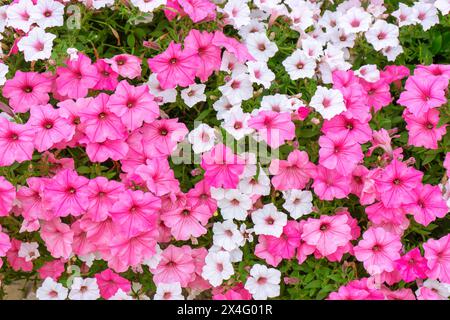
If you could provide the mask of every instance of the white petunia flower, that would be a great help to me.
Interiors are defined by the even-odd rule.
[[[7,25],[8,24],[7,9],[10,6],[8,5],[3,5],[5,6],[0,6],[0,33],[4,32],[5,28]],[[1,36],[0,38],[1,40]]]
[[[155,97],[154,100],[160,105],[167,103],[172,103],[176,102],[177,95],[177,91],[175,88],[169,89],[163,89],[160,84],[160,83],[157,78],[157,74],[156,73],[152,73],[149,78],[147,85],[149,88],[150,93]]]
[[[380,72],[377,68],[377,66],[372,64],[368,64],[363,66],[354,72],[356,76],[357,76],[365,80],[365,81],[373,83],[378,81],[380,78]]]
[[[231,75],[236,75],[247,72],[247,67],[243,64],[238,61],[234,54],[232,54],[226,51],[223,52],[222,59],[220,69],[220,71],[224,71],[233,74]]]
[[[7,25],[13,28],[22,30],[24,32],[28,32],[31,26],[34,22],[31,17],[30,13],[34,5],[31,0],[22,0],[17,3],[13,3],[8,7],[6,11],[7,15]]]
[[[157,286],[157,289],[153,299],[156,300],[184,300],[184,296],[182,294],[182,290],[181,286],[179,282],[174,282],[176,283],[171,283],[167,284],[163,283],[159,283]]]
[[[247,61],[248,71],[250,76],[250,80],[254,83],[260,84],[267,89],[269,89],[273,80],[275,80],[275,75],[268,67],[266,63],[267,62],[259,61],[249,61],[248,63]]]
[[[253,97],[253,90],[252,83],[249,78],[249,74],[242,73],[241,74],[235,75],[233,74],[230,80],[225,83],[224,85],[219,87],[219,89],[223,95],[227,97],[228,101],[232,104],[238,104],[245,100],[247,100]]]
[[[366,32],[369,28],[372,20],[372,16],[360,7],[354,7],[347,10],[338,22],[339,28],[344,30],[349,33]]]
[[[133,297],[124,292],[123,290],[119,288],[115,294],[108,299],[109,300],[133,300]]]
[[[219,10],[226,15],[225,22],[233,25],[236,29],[240,29],[241,27],[246,25],[250,23],[250,9],[245,1],[237,0],[229,0],[226,4],[223,9]]]
[[[293,219],[297,219],[307,214],[311,213],[313,208],[312,201],[313,197],[311,192],[307,191],[298,190],[292,189],[294,190],[283,191],[283,195],[285,202],[282,207],[287,210]]]
[[[230,251],[237,248],[243,239],[242,235],[237,228],[236,224],[234,224],[233,220],[227,220],[223,222],[218,222],[214,223],[213,228],[213,244],[220,247],[223,247],[225,250]]]
[[[0,62],[0,86],[4,85],[7,79],[6,78],[6,74],[8,73],[9,69],[8,65],[4,64],[5,63]]]
[[[44,29],[46,28],[58,26],[63,26],[64,22],[64,5],[59,2],[52,0],[37,0],[37,4],[30,9],[30,14],[32,21],[38,24],[38,26]]]
[[[22,38],[17,44],[19,51],[23,52],[26,61],[30,61],[45,60],[50,58],[53,46],[53,41],[57,36],[51,33],[46,33],[43,29],[36,27],[31,30],[28,35]]]
[[[68,289],[63,286],[62,284],[58,283],[51,278],[47,277],[42,284],[41,287],[38,288],[36,292],[36,297],[40,300],[65,300],[67,297],[68,293]]]
[[[264,196],[270,194],[270,179],[262,168],[260,167],[259,173],[257,179],[253,176],[241,179],[238,186],[239,190],[245,194],[250,196],[255,195],[259,195]]]
[[[388,61],[395,61],[399,54],[403,53],[403,47],[400,45],[397,46],[393,47],[387,47],[381,50],[382,54],[386,57]]]
[[[40,255],[38,248],[39,248],[39,244],[36,242],[22,242],[20,246],[20,248],[18,252],[18,256],[25,259],[27,261],[31,261],[37,259]]]
[[[393,47],[397,46],[399,43],[398,36],[399,38],[399,29],[397,25],[390,24],[383,20],[377,20],[372,26],[365,34],[367,40],[374,48],[374,49],[378,51],[390,46]]]
[[[293,8],[293,9],[289,14],[288,16],[292,22],[291,28],[299,32],[303,32],[305,30],[309,27],[313,25],[314,22],[313,18],[314,14],[313,13],[306,5],[301,5]]]
[[[69,300],[96,300],[100,297],[100,293],[96,278],[86,278],[84,279],[80,277],[74,277],[73,281],[69,295]]]
[[[437,9],[441,11],[442,15],[447,15],[450,11],[450,0],[436,0],[434,3],[434,5]]]
[[[224,191],[224,197],[217,201],[217,206],[221,209],[221,213],[222,217],[226,220],[230,219],[234,219],[243,221],[246,220],[248,213],[252,206],[252,202],[249,196],[240,192],[239,190],[233,189],[228,189]]]
[[[310,102],[310,106],[320,113],[324,119],[329,120],[335,116],[347,110],[344,101],[342,93],[338,90],[334,89],[329,89],[325,87],[318,86],[315,93]]]
[[[287,215],[283,213],[278,211],[276,207],[271,203],[266,205],[262,208],[257,210],[252,213],[252,219],[254,223],[254,228],[255,234],[260,235],[262,234],[267,235],[271,235],[275,237],[279,237],[283,232],[283,228],[287,223]]]
[[[254,130],[248,126],[247,122],[250,118],[250,114],[244,113],[240,107],[236,107],[228,112],[223,116],[224,121],[221,126],[237,140],[241,139],[245,136],[253,132]]]
[[[131,0],[131,3],[136,7],[142,12],[148,13],[152,12],[157,8],[161,6],[166,4],[167,0]]]
[[[250,271],[250,274],[245,284],[245,288],[250,292],[255,300],[265,300],[268,298],[273,298],[279,296],[280,292],[281,271],[273,268],[267,268],[266,266],[259,264],[255,264]]]
[[[212,286],[216,287],[221,285],[224,280],[228,280],[234,273],[233,265],[230,260],[230,253],[222,251],[218,252],[209,252],[205,259],[205,264],[202,270],[202,277],[209,282]]]
[[[287,95],[281,94],[274,94],[276,95],[271,95],[263,96],[262,100],[261,101],[261,106],[259,109],[255,109],[252,113],[253,116],[257,115],[260,111],[264,111],[285,112],[290,112],[292,106],[289,101],[289,97]]]
[[[181,91],[181,96],[186,105],[190,108],[191,108],[196,104],[199,102],[206,101],[206,96],[204,93],[206,86],[205,84],[193,84],[186,88]]]
[[[270,41],[265,33],[253,33],[249,34],[245,40],[249,53],[257,60],[266,62],[272,57],[273,57],[278,50],[278,48],[275,43]]]
[[[399,9],[393,12],[392,11],[392,16],[394,16],[397,20],[398,24],[400,27],[410,25],[417,23],[417,21],[415,17],[414,16],[414,12],[413,8],[410,7],[403,3],[399,3]]]
[[[428,30],[433,26],[439,23],[438,11],[437,10],[431,3],[420,2],[416,2],[412,8],[414,13],[414,16],[418,23],[422,25],[424,31]]]
[[[234,104],[231,103],[226,96],[221,96],[217,101],[213,103],[213,107],[217,114],[216,116],[218,120],[223,120],[226,114],[233,110],[237,109],[241,109],[240,105],[242,105],[240,103]]]
[[[193,145],[193,149],[194,153],[199,154],[208,151],[212,149],[215,143],[216,136],[215,135],[215,130],[206,124],[201,124],[189,133],[188,138],[189,142]]]
[[[282,63],[289,75],[292,80],[297,80],[303,78],[312,78],[315,73],[316,63],[314,59],[308,56],[301,50],[297,49],[292,55],[285,59]]]

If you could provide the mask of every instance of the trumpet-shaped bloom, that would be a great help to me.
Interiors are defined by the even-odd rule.
[[[309,161],[308,155],[305,151],[293,150],[286,160],[273,159],[268,170],[273,176],[271,181],[274,187],[278,190],[286,190],[295,189],[302,190],[306,185],[314,174],[315,167],[314,164]]]
[[[248,122],[249,127],[256,129],[260,138],[265,141],[272,148],[278,148],[288,140],[292,140],[295,136],[295,126],[291,119],[291,115],[286,112],[280,113],[272,111],[260,111],[257,115],[251,118]]]
[[[34,131],[28,126],[14,123],[9,121],[4,118],[0,117],[0,166],[8,166],[12,164],[16,161],[21,162],[32,159],[32,155],[34,150]]]

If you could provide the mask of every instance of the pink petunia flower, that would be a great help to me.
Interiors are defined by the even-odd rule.
[[[182,50],[180,44],[176,44],[172,41],[164,52],[152,58],[148,59],[148,64],[152,72],[157,73],[157,78],[161,85],[162,89],[169,89],[174,88],[178,85],[186,87],[194,83],[195,76],[199,65],[199,58],[197,52],[192,49],[187,49]]]
[[[231,149],[223,144],[217,144],[213,149],[203,154],[202,158],[201,167],[205,170],[204,179],[212,187],[236,188],[239,182],[239,176],[244,172],[245,164],[245,160],[234,154]]]
[[[304,151],[295,150],[291,152],[286,160],[273,159],[269,168],[269,172],[273,175],[272,180],[272,184],[277,190],[302,189],[304,188],[314,174],[315,167],[314,164],[309,161],[308,154]]]
[[[170,228],[172,234],[176,240],[187,240],[192,237],[196,238],[199,237],[207,232],[205,227],[212,214],[206,207],[202,206],[195,207],[189,206],[185,206],[177,209],[166,212],[163,211],[161,215],[161,219],[166,226]]]
[[[109,213],[114,205],[118,200],[120,196],[125,190],[124,185],[121,183],[113,180],[109,180],[104,177],[97,177],[90,180],[88,184],[88,199],[89,203],[88,207],[86,211],[86,215],[94,221],[103,221],[110,215]]]
[[[37,270],[40,279],[44,280],[48,277],[52,278],[54,281],[58,281],[58,280],[65,270],[65,261],[62,259],[56,259],[56,260],[45,262],[44,265]]]
[[[226,36],[222,31],[215,30],[212,44],[218,47],[223,47],[230,53],[235,56],[235,57],[240,63],[244,63],[247,61],[253,61],[255,60],[249,52],[246,45],[240,42],[236,38]]]
[[[6,254],[8,265],[15,271],[19,271],[21,270],[25,272],[31,272],[33,269],[33,261],[26,261],[24,257],[19,257],[18,253],[21,247],[22,243],[22,241],[15,239],[11,239],[11,246],[7,253]]]
[[[170,283],[179,282],[182,287],[186,287],[193,277],[195,270],[194,260],[191,253],[192,249],[188,246],[176,247],[173,245],[169,245],[161,254],[161,259],[158,265],[155,269],[151,270],[153,274],[153,279],[156,284],[163,283]]]
[[[449,210],[440,190],[439,186],[434,186],[426,184],[425,185],[419,184],[412,192],[414,197],[414,201],[406,205],[407,212],[412,214],[417,222],[425,226],[427,226],[433,221],[437,218],[443,218],[447,214]]]
[[[99,80],[97,68],[91,64],[91,59],[84,54],[79,53],[78,58],[73,60],[69,59],[66,60],[66,67],[58,67],[56,71],[57,75],[56,82],[56,89],[59,95],[75,99],[85,97],[90,89],[95,87]]]
[[[406,109],[405,109],[403,116],[407,124],[406,127],[408,131],[409,136],[408,140],[408,144],[419,147],[424,147],[430,149],[438,149],[438,143],[446,133],[447,124],[444,124],[438,127],[439,119],[439,111],[435,109],[431,109],[425,112],[418,116],[415,116]]]
[[[249,127],[256,129],[260,138],[265,141],[272,148],[277,148],[286,142],[286,141],[294,139],[295,135],[295,126],[291,119],[290,113],[285,112],[281,113],[272,111],[260,111],[257,115],[248,120]]]
[[[2,176],[0,176],[0,217],[4,217],[9,215],[9,214],[12,209],[14,200],[16,197],[16,190],[14,186],[7,180]]]
[[[395,266],[394,261],[400,258],[400,251],[402,247],[399,236],[386,231],[380,227],[371,227],[363,234],[363,238],[354,249],[355,256],[357,260],[363,262],[365,269],[371,274],[379,274],[384,271],[388,272],[393,271]]]
[[[160,157],[170,156],[174,150],[175,151],[177,144],[182,141],[189,132],[185,124],[178,122],[178,119],[163,119],[159,120],[156,120],[151,123],[144,126],[141,131],[143,135],[143,143],[148,149],[148,153]]]
[[[212,45],[212,41],[214,34],[204,31],[202,32],[194,29],[189,32],[184,41],[185,48],[195,50],[199,58],[199,65],[197,70],[196,75],[202,82],[205,82],[213,72],[220,69],[221,61],[221,49],[213,44]]]
[[[423,246],[425,254],[424,255],[427,262],[427,266],[429,267],[429,271],[427,274],[428,278],[437,279],[441,281],[446,283],[450,283],[450,235],[447,235],[437,240],[435,239],[429,239]]]
[[[75,133],[75,129],[68,123],[66,119],[60,116],[59,110],[55,109],[49,104],[47,105],[40,105],[31,108],[30,117],[27,123],[35,132],[35,138],[34,143],[37,151],[42,152],[51,148],[55,144],[62,141],[70,141]]]
[[[131,289],[131,282],[128,280],[115,273],[111,269],[107,269],[99,273],[95,274],[95,276],[102,298],[107,299],[111,297],[120,289],[127,294]]]
[[[214,20],[216,16],[216,5],[209,0],[177,0],[180,5],[185,13],[189,16],[194,23],[197,23],[203,20]]]
[[[361,147],[358,143],[351,138],[346,131],[328,136],[324,135],[319,138],[319,163],[328,169],[334,169],[344,176],[349,175],[360,161],[364,158]]]
[[[117,115],[112,112],[108,104],[110,97],[104,93],[100,93],[97,97],[90,101],[80,113],[80,118],[83,124],[85,133],[91,142],[103,142],[108,139],[112,140],[123,139],[126,137],[126,129]]]
[[[314,246],[319,253],[324,256],[335,253],[339,247],[346,245],[352,238],[350,226],[347,223],[349,218],[345,215],[335,215],[333,216],[321,215],[319,219],[308,218],[304,224],[302,230],[301,239],[311,246]]]
[[[61,257],[67,259],[69,258],[72,252],[72,246],[74,234],[69,225],[62,223],[58,217],[50,221],[45,221],[42,225],[40,234],[45,243],[46,247],[54,258],[59,258]]]
[[[417,170],[412,167],[409,167],[404,163],[394,159],[391,163],[382,170],[380,175],[375,180],[375,185],[378,192],[380,193],[383,204],[387,207],[397,208],[403,204],[407,204],[412,202],[415,200],[411,191],[420,184],[423,176],[422,172]]]
[[[195,207],[199,206],[203,206],[207,207],[210,213],[214,213],[217,209],[217,201],[211,197],[210,185],[203,179],[196,183],[194,187],[189,190],[187,194],[187,201],[190,205]]]
[[[116,140],[112,140],[108,139],[102,142],[93,142],[86,139],[81,139],[79,143],[86,144],[86,152],[91,162],[103,162],[109,159],[117,161],[125,158],[128,152],[129,148],[126,142],[120,139]]]
[[[364,81],[362,78],[360,82],[367,93],[368,101],[369,106],[374,108],[375,111],[379,111],[382,108],[388,105],[392,102],[392,97],[390,93],[390,87],[388,83],[383,79],[381,79],[373,83]]]
[[[335,170],[330,170],[320,165],[316,167],[315,172],[313,176],[314,182],[312,186],[315,192],[321,200],[325,200],[330,201],[334,199],[340,199],[345,198],[349,195],[351,190],[350,186],[351,176],[344,176]]]
[[[2,117],[0,117],[0,166],[8,166],[14,163],[15,161],[20,162],[31,160],[34,149],[34,133],[30,126],[13,123]]]
[[[145,85],[135,86],[130,85],[127,81],[123,80],[119,84],[114,94],[110,96],[107,106],[116,115],[121,118],[123,124],[131,131],[136,129],[142,126],[143,122],[150,123],[159,117],[159,108],[155,101],[153,96],[150,94],[148,86]]]
[[[135,173],[144,180],[149,190],[157,196],[161,196],[168,193],[177,192],[179,189],[179,181],[175,177],[173,170],[170,168],[168,160],[165,158],[154,158],[147,161],[145,165],[141,165],[136,168]]]
[[[39,105],[47,104],[50,98],[49,95],[52,89],[52,80],[43,74],[35,72],[27,72],[17,71],[12,79],[6,81],[3,87],[2,93],[5,98],[9,98],[9,104],[14,111],[18,113],[23,113],[28,111],[31,107]]]
[[[127,190],[118,196],[118,201],[114,203],[114,204],[109,212],[114,222],[119,226],[121,231],[127,235],[132,236],[136,233],[154,229],[156,228],[157,214],[158,211],[161,207],[161,200],[150,193],[145,193],[140,190],[133,191],[131,190]]]
[[[115,56],[110,59],[103,60],[110,65],[112,70],[122,76],[126,78],[133,79],[141,76],[142,69],[141,66],[141,62],[142,62],[140,58],[133,55],[127,54],[120,54]]]
[[[44,196],[49,203],[52,210],[53,209],[55,216],[60,217],[64,217],[70,214],[76,216],[83,214],[87,208],[89,203],[88,198],[88,183],[89,181],[86,177],[78,176],[74,170],[66,169],[61,171],[46,184]]]
[[[266,237],[267,251],[275,256],[280,256],[284,259],[290,259],[294,257],[296,253],[296,249],[299,247],[300,243],[301,234],[299,225],[297,221],[291,220],[283,227],[283,232],[280,237],[268,236]]]
[[[25,219],[32,220],[36,219],[49,220],[53,219],[53,213],[49,207],[49,202],[44,200],[44,195],[47,178],[42,178],[32,177],[27,179],[27,186],[21,186],[17,192],[17,198],[20,202],[23,209],[22,215]]]
[[[400,94],[400,98],[396,101],[401,105],[406,106],[409,111],[416,116],[420,116],[432,108],[436,108],[447,102],[445,95],[445,91],[447,88],[449,79],[445,77],[427,76],[419,76],[415,75],[408,78],[405,85],[405,90]]]
[[[399,259],[395,261],[395,266],[397,270],[399,270],[400,274],[402,278],[405,282],[409,282],[413,281],[417,279],[426,279],[426,274],[428,270],[426,258],[422,257],[419,248],[414,248]]]
[[[446,77],[450,79],[450,65],[442,64],[433,64],[429,65],[417,65],[414,71],[414,75],[421,76],[442,76]]]
[[[93,89],[96,90],[104,90],[113,91],[117,87],[119,74],[112,69],[110,65],[106,61],[105,59],[99,59],[93,64],[97,69],[98,77],[98,81]]]
[[[349,118],[346,114],[334,116],[331,120],[325,120],[321,129],[322,132],[327,136],[331,136],[340,134],[342,132],[346,132],[349,138],[358,143],[363,144],[370,141],[372,134],[372,130],[367,122],[362,122],[355,118]]]

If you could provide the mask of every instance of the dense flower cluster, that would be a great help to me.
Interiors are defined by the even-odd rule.
[[[148,19],[184,25],[178,30],[171,29],[157,41],[148,40],[138,45],[154,50],[149,55],[123,51],[104,56],[57,42],[64,30],[66,3],[58,0],[18,0],[0,7],[0,41],[5,52],[0,51],[0,269],[13,280],[20,270],[42,281],[35,292],[37,299],[220,299],[315,298],[294,292],[322,286],[324,278],[313,279],[318,268],[328,274],[317,274],[335,282],[319,291],[322,299],[448,299],[450,295],[450,238],[447,213],[450,207],[450,136],[446,133],[450,114],[448,99],[450,65],[443,63],[407,65],[403,63],[390,64],[356,63],[354,49],[359,43],[391,63],[404,53],[399,29],[418,27],[423,34],[449,17],[449,0],[419,1],[410,6],[401,3],[390,13],[383,1],[348,0],[331,6],[325,2],[296,0],[215,1],[207,0],[131,0],[119,5],[112,0],[82,0],[84,11],[121,10],[138,12]],[[299,37],[295,45],[282,47],[270,28],[282,22]],[[279,90],[285,82],[295,86]],[[299,87],[309,87],[304,95]],[[284,58],[273,62],[281,52]]]

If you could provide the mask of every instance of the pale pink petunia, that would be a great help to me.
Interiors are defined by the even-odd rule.
[[[272,148],[277,148],[284,144],[287,141],[292,140],[295,136],[295,126],[291,119],[290,113],[285,112],[281,113],[272,111],[260,111],[257,115],[252,117],[248,122],[249,127],[256,129],[258,133],[259,138],[265,141]]]
[[[87,208],[89,203],[88,200],[88,184],[89,180],[87,178],[80,176],[73,170],[66,169],[61,171],[46,184],[45,188],[44,197],[49,203],[51,208],[54,212],[55,216],[59,216],[64,217],[70,214],[76,216],[83,214]]]
[[[359,241],[358,245],[354,249],[356,260],[363,262],[365,269],[371,274],[379,274],[384,271],[390,272],[394,270],[395,266],[394,261],[400,258],[400,251],[402,247],[399,236],[389,232],[380,227],[370,227],[363,235],[363,239]]]
[[[3,87],[2,94],[5,98],[9,98],[9,104],[14,111],[18,113],[23,113],[28,111],[31,107],[44,104],[47,104],[50,98],[49,95],[52,89],[52,80],[43,74],[35,72],[27,72],[17,71],[12,79],[6,81]]]
[[[30,117],[27,123],[35,132],[35,138],[34,143],[37,151],[42,152],[48,150],[55,144],[62,141],[69,141],[75,133],[75,129],[69,124],[65,118],[61,117],[59,110],[55,109],[49,104],[47,105],[40,105],[31,108]]]
[[[7,258],[8,265],[15,271],[19,271],[21,270],[25,272],[31,272],[33,269],[33,261],[26,261],[25,258],[19,257],[18,253],[21,247],[22,243],[22,241],[15,239],[11,239],[11,247],[6,254]]]
[[[430,269],[427,274],[428,278],[437,279],[441,281],[446,283],[450,283],[450,235],[447,235],[437,240],[435,239],[429,239],[423,246],[425,252],[424,256],[427,261],[427,265]]]
[[[154,158],[147,161],[145,165],[141,165],[136,168],[135,173],[142,178],[145,182],[149,190],[157,196],[161,196],[168,193],[176,192],[179,188],[179,181],[175,177],[173,170],[170,168],[168,160],[165,158]]]
[[[314,182],[312,186],[315,192],[321,200],[325,200],[329,201],[335,199],[341,199],[346,198],[349,194],[351,190],[350,186],[351,176],[344,176],[335,170],[330,170],[320,165],[316,167],[316,169],[313,178],[314,178]]]
[[[45,178],[32,177],[27,179],[27,186],[20,187],[17,193],[17,198],[20,202],[21,206],[23,210],[22,214],[25,219],[32,220],[36,219],[49,220],[53,219],[53,213],[50,208],[50,204],[44,199],[44,195],[46,183],[49,179]]]
[[[194,83],[195,76],[199,63],[199,58],[196,50],[190,49],[181,50],[181,45],[171,42],[166,50],[162,53],[152,58],[148,59],[148,64],[152,72],[157,73],[157,78],[161,85],[162,89],[167,89],[174,88],[178,85],[186,87]]]
[[[236,38],[226,36],[222,31],[215,31],[214,36],[212,41],[213,45],[220,47],[224,47],[228,52],[234,55],[237,60],[241,63],[245,63],[247,61],[253,61],[255,60],[249,52],[246,45],[240,42]]]
[[[129,236],[132,236],[137,233],[154,229],[156,228],[157,214],[158,211],[161,207],[161,200],[150,193],[146,193],[140,190],[133,191],[131,190],[127,190],[118,196],[118,201],[114,203],[114,204],[109,212],[113,220],[120,228],[121,232]]]
[[[447,102],[445,91],[447,89],[449,78],[437,76],[421,76],[415,75],[408,78],[405,85],[405,90],[401,93],[397,103],[401,105],[406,106],[408,110],[416,116],[419,116],[428,111],[429,109],[438,107]]]
[[[52,219],[54,220],[44,222],[41,228],[41,236],[45,243],[47,248],[50,252],[53,257],[58,258],[62,257],[63,258],[68,259],[72,251],[72,246],[74,234],[69,225],[62,223],[59,218]]]
[[[91,64],[91,59],[84,54],[79,53],[77,59],[72,60],[68,59],[66,61],[66,67],[58,67],[56,71],[57,75],[56,82],[56,89],[59,95],[75,99],[85,97],[87,94],[89,89],[93,88],[98,83],[99,77],[97,69],[94,65]]]
[[[2,231],[1,224],[0,226],[0,258],[6,256],[6,253],[10,250],[12,245],[8,234],[7,234]],[[2,265],[2,262],[0,262],[0,269]]]
[[[141,64],[141,59],[136,56],[128,54],[120,54],[108,59],[103,60],[111,65],[111,69],[123,77],[133,79],[140,76],[142,71]]]
[[[202,206],[195,207],[189,206],[185,206],[175,210],[166,212],[162,211],[161,218],[165,225],[170,228],[172,234],[176,240],[187,240],[192,237],[197,238],[204,234],[208,231],[205,227],[212,214],[206,207]]]
[[[310,218],[303,224],[301,238],[304,241],[309,245],[314,246],[318,250],[320,254],[326,256],[335,253],[338,247],[346,245],[352,238],[350,226],[348,224],[348,217],[345,215],[335,215],[333,216],[321,215],[319,219]]]
[[[16,197],[16,190],[14,186],[7,180],[2,176],[0,176],[0,217],[8,216],[10,212],[12,209],[14,200]]]
[[[244,172],[245,160],[239,156],[234,154],[231,149],[223,144],[218,144],[211,150],[203,154],[202,159],[201,166],[205,171],[204,177],[205,181],[213,187],[236,188],[239,182],[239,176]]]
[[[305,151],[293,150],[288,156],[287,160],[273,159],[268,170],[273,176],[271,181],[274,187],[278,190],[282,190],[297,189],[302,190],[306,185],[314,174],[315,167],[314,164],[309,161],[308,155]]]
[[[153,279],[156,284],[163,283],[170,283],[179,282],[182,287],[186,287],[194,274],[195,268],[194,260],[191,253],[192,249],[188,246],[176,247],[173,245],[169,245],[161,254],[161,260],[156,268],[152,271],[153,275]]]
[[[14,163],[15,161],[20,162],[31,160],[34,149],[34,130],[27,125],[18,124],[11,122],[0,116],[0,166],[8,166]]]
[[[88,216],[94,221],[103,221],[110,215],[109,213],[114,205],[118,200],[120,196],[124,191],[124,185],[121,183],[113,180],[109,180],[104,177],[97,177],[90,180],[88,184],[88,199],[89,203],[88,207],[86,211],[86,216]]]
[[[110,96],[107,106],[112,112],[121,118],[123,124],[130,130],[134,130],[140,127],[145,122],[150,123],[159,117],[159,108],[154,99],[153,95],[150,94],[148,86],[145,85],[135,86],[130,85],[126,80],[122,80],[118,85],[114,94]]]

